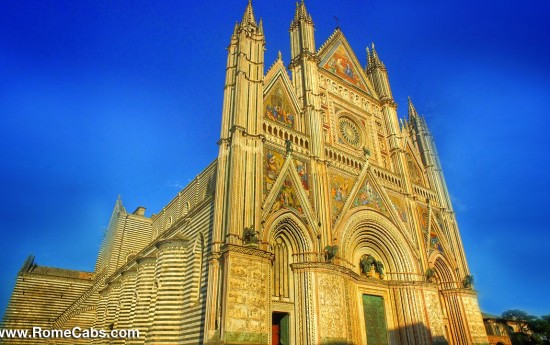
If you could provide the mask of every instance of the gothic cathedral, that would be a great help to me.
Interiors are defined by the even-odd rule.
[[[297,6],[290,28],[291,58],[287,65],[280,56],[264,74],[264,35],[262,23],[256,21],[250,1],[240,23],[236,24],[229,43],[218,158],[158,213],[146,218],[143,206],[129,213],[118,199],[93,272],[84,272],[36,265],[32,256],[22,265],[2,326],[6,328],[29,328],[38,326],[47,329],[138,329],[141,337],[122,339],[83,338],[27,339],[5,339],[6,344],[372,344],[440,344],[463,345],[488,343],[454,214],[432,137],[425,121],[409,99],[407,119],[399,121],[386,69],[373,44],[367,51],[367,66],[363,68],[339,28],[317,49],[313,21],[302,0]]]

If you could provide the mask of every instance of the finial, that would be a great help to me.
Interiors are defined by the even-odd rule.
[[[280,50],[278,52],[278,60],[282,61],[282,54]]]
[[[263,22],[262,18],[260,18],[258,26],[258,33],[261,34],[263,33]]]
[[[250,24],[256,26],[256,22],[254,16],[252,5],[252,1],[250,0],[248,2],[248,4],[245,10],[241,24],[243,25]]]
[[[409,95],[408,98],[408,112],[409,118],[418,116],[418,114],[410,97]]]

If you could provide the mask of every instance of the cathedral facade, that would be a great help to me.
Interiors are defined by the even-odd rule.
[[[118,199],[93,273],[38,266],[30,257],[21,268],[3,323],[3,328],[86,329],[139,329],[139,338],[116,339],[96,338],[4,339],[5,344],[401,344],[484,344],[488,341],[454,214],[432,137],[425,121],[409,99],[408,118],[400,122],[385,67],[374,46],[367,50],[367,68],[362,66],[339,28],[317,49],[315,42],[314,23],[303,2],[297,5],[290,29],[291,59],[286,65],[280,56],[265,72],[263,23],[256,21],[250,1],[241,20],[234,28],[229,45],[218,157],[167,205],[155,215],[146,218],[143,206],[130,213]]]

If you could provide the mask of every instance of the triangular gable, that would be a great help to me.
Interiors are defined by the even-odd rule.
[[[316,224],[313,213],[304,184],[303,176],[300,176],[298,170],[300,169],[295,163],[291,156],[287,156],[278,176],[275,181],[263,204],[263,218],[264,220],[272,214],[284,210],[292,211],[297,215],[306,218],[310,224]]]
[[[264,117],[290,128],[295,128],[297,116],[300,111],[300,107],[294,92],[286,70],[282,60],[278,59],[267,73],[264,82]]]
[[[349,176],[346,174],[335,171],[329,170],[330,192],[331,214],[331,220],[333,225],[334,225],[346,203],[351,192],[356,182],[357,178]]]
[[[429,240],[427,244],[428,251],[438,250],[440,252],[449,254],[451,253],[449,244],[446,237],[443,229],[443,225],[440,218],[439,211],[433,209],[430,216],[430,229]]]
[[[423,164],[421,159],[412,145],[411,141],[406,141],[405,146],[405,150],[408,170],[412,181],[418,185],[427,186],[424,174],[424,169],[422,168]]]
[[[265,146],[264,149],[264,197],[267,197],[277,180],[283,168],[286,158],[282,151]],[[310,171],[309,164],[298,159],[294,159],[294,165],[303,189],[306,195],[310,198]]]
[[[359,207],[366,207],[377,211],[393,221],[397,225],[401,224],[399,216],[393,207],[391,201],[383,188],[376,183],[377,179],[371,170],[370,166],[367,163],[358,177],[347,199],[338,216],[334,226],[338,227],[344,215],[351,209]]]
[[[338,29],[321,47],[318,52],[320,60],[320,67],[339,77],[346,82],[362,89],[371,95],[375,95],[373,88],[369,81],[349,44],[340,30]]]

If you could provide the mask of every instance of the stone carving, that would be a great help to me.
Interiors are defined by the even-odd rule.
[[[319,318],[319,330],[321,338],[338,338],[342,339],[346,338],[346,334],[345,311],[346,307],[343,300],[344,292],[344,287],[341,278],[333,275],[321,274],[318,277]]]
[[[338,246],[336,245],[332,245],[334,246],[327,245],[324,250],[324,252],[325,260],[328,262],[333,262],[334,259],[338,250]]]
[[[427,313],[428,315],[428,320],[430,324],[430,328],[432,335],[432,339],[434,339],[434,345],[438,344],[440,345],[447,344],[445,337],[443,321],[443,314],[442,314],[438,296],[438,293],[434,291],[425,291],[424,293]]]
[[[484,344],[488,343],[486,334],[485,329],[476,297],[464,296],[462,300],[472,340],[473,340],[473,344]]]
[[[292,151],[292,143],[289,139],[285,140],[285,150],[287,155],[289,155]]]
[[[428,268],[425,273],[425,277],[427,282],[434,282],[435,274],[435,269],[433,268]]]
[[[383,263],[379,260],[375,260],[373,256],[369,254],[366,254],[361,257],[360,263],[361,273],[369,277],[373,277],[373,267],[375,273],[377,273],[380,279],[384,279],[384,267]]]
[[[247,260],[242,258],[235,258],[230,261],[229,287],[227,298],[226,341],[251,342],[260,342],[267,338],[267,299],[268,289],[267,278],[268,266],[258,261]]]
[[[462,281],[462,284],[464,288],[469,289],[473,289],[474,277],[473,275],[466,275]]]
[[[258,238],[259,232],[254,229],[254,225],[250,227],[244,228],[243,240],[244,244],[257,244],[258,242]]]

